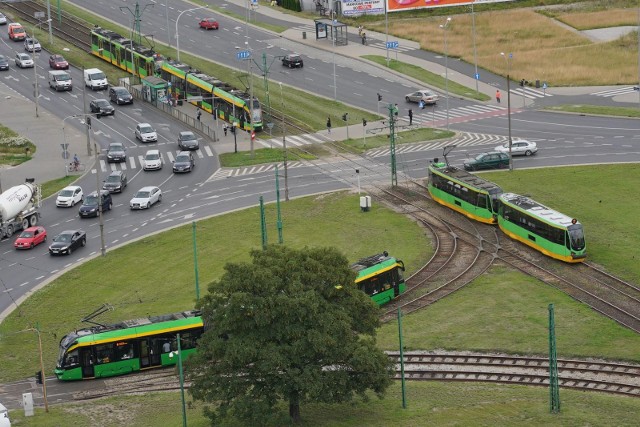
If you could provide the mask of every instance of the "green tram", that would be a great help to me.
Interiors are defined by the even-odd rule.
[[[404,263],[400,260],[389,256],[387,252],[385,252],[364,258],[351,265],[352,269],[357,272],[357,277],[355,281],[357,287],[371,297],[378,305],[382,305],[396,298],[406,291],[406,285],[402,274],[405,269]]]
[[[428,167],[428,190],[432,198],[437,202],[466,216],[471,219],[488,224],[497,224],[497,199],[503,190],[497,185],[468,172],[453,166],[448,166],[444,163],[439,163],[436,158]]]
[[[583,226],[575,219],[553,210],[527,197],[511,193],[503,193],[498,200],[498,224],[501,230],[511,238],[535,249],[550,257],[570,263],[576,263],[584,261],[586,257],[586,246]]]
[[[155,53],[152,49],[141,45],[115,32],[95,26],[91,31],[91,53],[96,56],[128,72],[141,77],[153,76],[157,67],[155,62],[160,59],[160,55]]]
[[[217,118],[224,120],[230,123],[238,123],[238,127],[246,131],[250,131],[253,124],[254,131],[261,131],[263,127],[261,105],[257,98],[253,97],[253,106],[249,107],[250,95],[227,84],[214,77],[209,76],[191,68],[187,65],[165,60],[160,67],[161,78],[169,82],[173,95],[190,102],[211,114],[216,114]],[[191,102],[190,97],[198,100]]]
[[[172,314],[126,321],[111,325],[102,325],[75,331],[63,337],[60,343],[59,357],[55,370],[55,374],[59,380],[79,380],[115,376],[148,369],[177,364],[177,357],[173,357],[171,352],[177,350],[176,334],[180,333],[180,345],[183,358],[196,351],[196,344],[204,329],[203,321],[198,311],[187,311]]]

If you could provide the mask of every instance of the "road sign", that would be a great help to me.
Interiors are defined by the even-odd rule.
[[[64,159],[68,159],[70,156],[69,151],[65,150],[62,153],[62,158]]]
[[[476,80],[480,80],[480,75],[479,73],[475,73],[475,78]]]
[[[67,143],[61,143],[60,145],[64,152],[65,151],[66,151],[68,147],[69,144]]]
[[[544,82],[543,85],[543,89],[546,89],[548,87],[546,82]]]
[[[237,54],[237,59],[246,59],[250,58],[251,52],[247,50],[242,50],[244,51],[238,51]]]
[[[397,49],[399,46],[399,42],[397,41],[391,41],[386,43],[386,47],[389,49]]]

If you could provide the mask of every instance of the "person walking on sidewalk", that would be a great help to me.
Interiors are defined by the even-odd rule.
[[[410,127],[412,125],[413,115],[412,109],[409,109],[408,111],[409,123]]]
[[[496,100],[499,105],[501,101],[501,94],[499,88],[496,92]]]
[[[363,31],[361,34],[362,41],[362,45],[366,45],[367,41],[366,40],[366,33]]]
[[[331,126],[332,128],[331,122],[330,115],[327,120],[326,127],[327,125],[328,134],[332,133],[331,132]]]
[[[200,121],[201,115],[201,111],[199,108],[197,111],[196,117],[198,121]]]
[[[223,125],[223,129],[224,135],[226,138],[228,130],[228,126],[227,123],[224,123]]]

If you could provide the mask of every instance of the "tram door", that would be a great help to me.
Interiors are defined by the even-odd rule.
[[[82,374],[83,378],[91,378],[95,376],[94,367],[94,358],[93,353],[91,348],[80,348],[80,358],[82,366]]]
[[[141,369],[157,366],[161,364],[160,352],[160,348],[158,345],[157,339],[153,338],[148,338],[140,341],[140,365]]]

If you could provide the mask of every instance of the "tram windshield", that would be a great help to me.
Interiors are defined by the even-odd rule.
[[[568,226],[568,231],[572,249],[578,251],[582,251],[585,247],[585,240],[582,225],[578,224]]]

